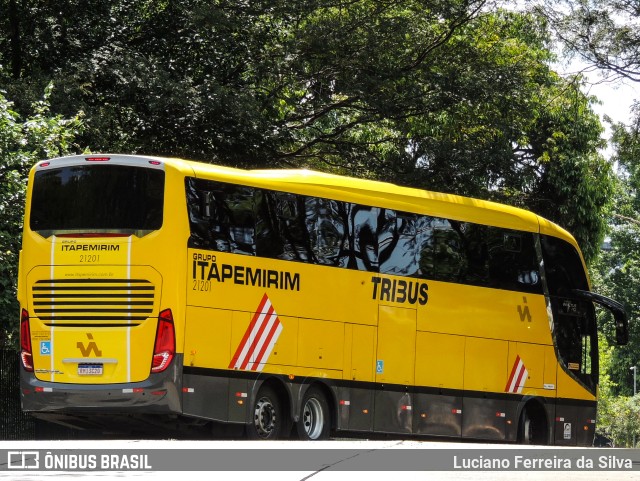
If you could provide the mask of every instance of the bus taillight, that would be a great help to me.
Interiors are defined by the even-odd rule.
[[[26,371],[31,372],[34,370],[33,365],[32,346],[30,336],[29,315],[28,310],[22,309],[21,315],[20,332],[21,358],[23,367]]]
[[[158,320],[158,324],[153,354],[151,372],[156,373],[161,372],[166,369],[173,359],[175,352],[175,331],[172,313],[170,309],[161,310]]]

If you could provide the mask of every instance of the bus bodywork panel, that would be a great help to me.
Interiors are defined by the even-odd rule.
[[[305,394],[312,387],[325,395],[334,428],[353,431],[436,435],[514,441],[520,438],[523,414],[545,418],[549,442],[571,445],[588,443],[593,433],[595,390],[585,386],[595,378],[575,359],[573,318],[585,308],[577,301],[565,302],[561,293],[546,291],[541,251],[556,248],[544,235],[577,247],[570,234],[531,213],[489,202],[306,171],[249,171],[188,163],[180,160],[113,156],[113,164],[129,167],[148,164],[166,173],[161,230],[114,238],[55,237],[41,214],[41,235],[25,227],[19,291],[20,305],[29,312],[35,373],[22,372],[24,410],[42,413],[175,413],[206,420],[252,424],[257,396],[263,385],[278,393],[286,417],[298,422]],[[159,315],[170,308],[175,329],[175,356],[167,372],[149,374]],[[62,166],[84,165],[85,158],[60,159]],[[566,339],[562,352],[556,347],[558,332]],[[152,293],[151,297],[133,299],[136,292]],[[45,162],[33,170],[50,168]]]

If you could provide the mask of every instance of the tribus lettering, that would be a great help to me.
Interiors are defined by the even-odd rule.
[[[203,260],[194,260],[192,264],[192,275],[194,280],[202,280],[207,281],[214,280],[221,283],[227,282],[231,282],[235,284],[260,287],[300,291],[300,274],[292,272],[248,267],[238,265],[220,264]]]
[[[421,305],[425,305],[428,300],[428,285],[424,282],[399,280],[376,277],[372,277],[373,289],[372,299],[376,300],[392,302],[414,304],[417,302]]]

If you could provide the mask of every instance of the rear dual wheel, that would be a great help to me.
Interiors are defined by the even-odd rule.
[[[330,414],[327,401],[322,391],[315,387],[311,387],[306,392],[301,405],[301,410],[299,419],[296,425],[298,437],[302,440],[321,440],[328,439],[330,431],[331,423]]]
[[[252,407],[252,419],[247,428],[247,438],[257,440],[273,440],[282,438],[285,434],[285,419],[281,401],[276,392],[271,386],[263,386],[259,390]],[[311,387],[306,392],[301,405],[301,411],[296,427],[298,437],[302,440],[321,440],[328,439],[331,425],[330,413],[327,401],[322,391],[315,387]]]
[[[274,390],[269,386],[263,386],[259,391],[253,406],[252,413],[252,420],[247,427],[247,434],[248,438],[256,440],[275,440],[281,437],[283,430],[283,422],[284,420],[280,400]]]

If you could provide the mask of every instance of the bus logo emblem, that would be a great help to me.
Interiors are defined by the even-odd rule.
[[[521,322],[525,322],[525,318],[528,322],[532,322],[532,318],[527,301],[526,297],[523,297],[523,299],[524,307],[520,305],[516,306],[520,317]]]
[[[255,371],[262,371],[270,355],[273,348],[283,329],[283,327],[266,293],[265,293],[229,365],[229,369],[237,369]]]
[[[87,333],[87,337],[90,341],[85,348],[84,344],[81,342],[77,342],[77,348],[80,350],[83,357],[88,357],[93,351],[96,357],[102,356],[102,351],[98,348],[97,344],[93,340],[93,336],[91,333]]]

